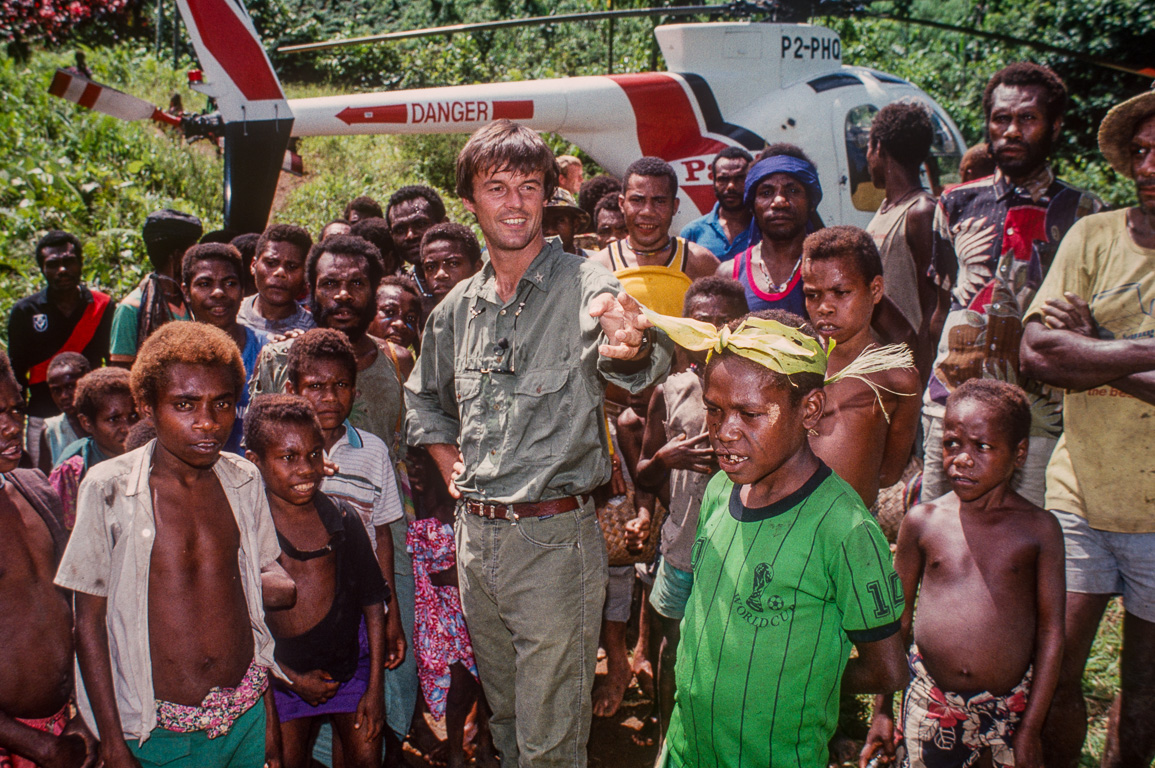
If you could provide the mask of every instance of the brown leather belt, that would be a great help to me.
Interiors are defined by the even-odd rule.
[[[545,517],[572,511],[579,508],[584,502],[585,496],[572,496],[559,499],[537,502],[532,502],[509,504],[490,503],[467,499],[463,500],[465,510],[472,514],[492,519],[509,520],[516,520],[522,517]]]

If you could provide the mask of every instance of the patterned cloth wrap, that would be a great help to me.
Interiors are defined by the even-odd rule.
[[[456,563],[454,532],[452,527],[432,517],[412,521],[407,534],[406,548],[412,555],[415,580],[415,625],[414,640],[421,688],[430,712],[439,720],[444,717],[453,663],[461,662],[476,679],[478,675],[471,642],[465,623],[458,588],[450,586],[438,587],[432,584],[430,574],[453,568]]]
[[[47,718],[13,718],[19,723],[39,731],[57,736],[62,734],[69,720],[70,704],[66,703],[59,712]],[[37,763],[0,747],[0,768],[37,768]]]
[[[916,644],[912,645],[908,662],[913,677],[904,695],[899,729],[906,746],[901,768],[963,768],[975,764],[984,748],[991,748],[994,766],[1014,766],[1015,762],[1011,743],[1018,724],[1026,708],[1033,676],[1033,667],[1029,668],[1021,682],[1005,695],[998,696],[985,692],[967,696],[941,690],[930,675]]]
[[[257,664],[254,659],[242,679],[235,688],[213,687],[205,696],[200,706],[185,705],[157,700],[157,720],[158,726],[172,732],[185,733],[204,731],[210,740],[227,734],[231,729],[235,721],[257,703],[268,687],[268,668]]]

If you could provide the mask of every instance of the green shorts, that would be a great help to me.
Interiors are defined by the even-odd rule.
[[[680,620],[684,617],[685,609],[693,583],[693,576],[691,572],[681,570],[671,565],[663,558],[659,562],[650,595],[650,603],[660,616],[670,619]]]
[[[151,733],[149,739],[142,744],[129,739],[128,747],[144,768],[164,766],[164,768],[262,768],[265,762],[265,737],[266,715],[263,697],[235,721],[227,734],[211,739],[202,731],[179,733],[157,727]]]

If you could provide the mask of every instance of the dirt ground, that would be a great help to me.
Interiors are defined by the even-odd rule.
[[[589,768],[652,768],[657,756],[657,747],[640,747],[630,738],[642,727],[642,720],[650,711],[650,700],[644,697],[634,683],[627,691],[624,701],[617,714],[610,718],[593,718],[589,747]],[[426,760],[415,748],[405,744],[405,755],[409,768],[431,768],[440,764]],[[432,723],[431,727],[440,738],[444,736],[443,723]],[[597,666],[599,678],[605,675],[605,663],[602,659]]]

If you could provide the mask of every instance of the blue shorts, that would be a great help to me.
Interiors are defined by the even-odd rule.
[[[650,596],[650,603],[660,616],[670,619],[680,620],[684,617],[685,609],[693,583],[692,572],[684,571],[672,566],[663,558],[659,562]]]

